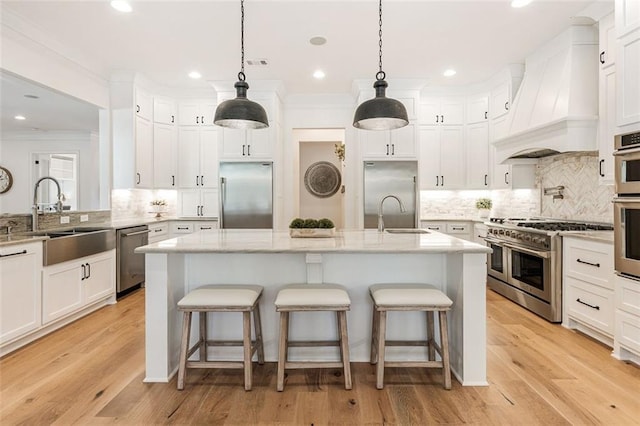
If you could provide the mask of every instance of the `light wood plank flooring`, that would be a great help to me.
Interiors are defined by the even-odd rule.
[[[117,424],[227,424],[241,425],[265,424],[399,424],[480,424],[512,425],[603,424],[607,425],[640,424],[640,367],[611,358],[610,349],[584,336],[545,321],[488,290],[488,387],[462,387],[455,379],[451,391],[442,389],[440,372],[420,369],[387,369],[384,391],[376,390],[374,368],[366,363],[353,363],[353,391],[345,391],[340,370],[302,370],[288,372],[285,392],[276,392],[276,363],[255,367],[253,391],[244,392],[242,370],[189,371],[185,391],[176,391],[175,377],[170,384],[144,384],[144,292],[139,291],[123,299],[116,305],[104,308],[0,360],[0,425],[79,424],[84,425]]]

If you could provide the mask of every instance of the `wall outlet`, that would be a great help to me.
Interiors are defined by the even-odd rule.
[[[83,215],[80,215],[80,222],[85,222],[89,220],[89,215],[87,214]]]
[[[60,219],[60,223],[62,224],[66,224],[70,223],[70,217],[68,216],[61,216]]]

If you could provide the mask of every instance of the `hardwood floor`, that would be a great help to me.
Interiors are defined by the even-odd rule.
[[[441,387],[441,374],[436,370],[388,368],[386,373],[384,390],[376,390],[374,368],[366,363],[353,363],[353,391],[345,391],[340,370],[300,370],[289,372],[284,392],[276,392],[276,363],[255,366],[253,391],[244,392],[242,370],[190,370],[184,391],[176,391],[175,377],[170,384],[144,384],[144,293],[139,291],[20,350],[0,359],[0,425],[78,424],[87,425],[116,424],[396,424],[401,425],[439,423],[457,424],[540,425],[575,424],[640,424],[640,369],[636,365],[615,360],[610,354],[610,349],[582,335],[545,321],[488,290],[488,387],[463,387],[454,379],[452,391]]]

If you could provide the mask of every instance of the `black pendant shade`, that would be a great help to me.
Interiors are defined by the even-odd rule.
[[[261,129],[269,126],[267,115],[263,107],[259,104],[248,99],[246,95],[249,86],[244,80],[244,74],[237,83],[233,84],[236,90],[236,98],[227,100],[221,103],[216,110],[214,120],[214,124],[224,127],[242,129]]]
[[[360,129],[371,130],[387,130],[394,129],[406,126],[409,122],[407,112],[405,107],[400,101],[386,97],[385,92],[388,85],[383,79],[379,79],[374,82],[373,86],[375,90],[375,98],[363,102],[356,110],[354,117],[353,126]]]

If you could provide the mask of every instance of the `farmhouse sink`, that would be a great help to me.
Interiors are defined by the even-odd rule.
[[[97,228],[82,228],[78,227],[64,230],[55,230],[29,233],[32,235],[47,236],[50,238],[43,240],[43,265],[46,266],[63,262],[95,254],[115,248],[115,231],[111,229]]]
[[[385,232],[397,234],[426,234],[430,232],[428,231],[423,229],[405,228],[396,228],[394,229],[385,229]]]

